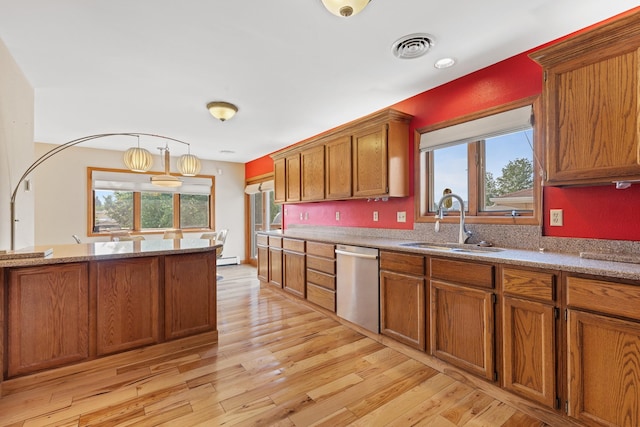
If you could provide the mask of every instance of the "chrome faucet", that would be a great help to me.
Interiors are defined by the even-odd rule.
[[[466,229],[465,224],[465,214],[464,203],[461,197],[456,194],[452,193],[448,193],[443,196],[438,203],[436,218],[443,219],[444,215],[444,211],[443,204],[445,200],[451,198],[455,198],[460,204],[460,224],[458,242],[460,244],[465,244],[472,234],[472,232]]]

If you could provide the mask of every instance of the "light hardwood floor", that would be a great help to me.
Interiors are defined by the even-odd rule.
[[[465,380],[460,381],[425,364],[409,352],[402,352],[342,324],[335,319],[260,286],[254,268],[247,266],[227,266],[218,269],[224,277],[218,284],[218,316],[219,344],[209,344],[205,335],[82,364],[82,370],[72,367],[3,382],[0,403],[0,426],[195,426],[243,426],[266,425],[289,426],[403,426],[416,425],[439,426],[543,426],[548,424],[515,409]]]

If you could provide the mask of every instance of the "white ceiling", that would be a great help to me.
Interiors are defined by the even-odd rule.
[[[249,161],[390,105],[434,87],[637,6],[637,0],[373,0],[361,14],[347,19],[332,16],[317,0],[0,0],[0,36],[35,89],[35,140],[60,144],[83,136],[109,132],[142,132],[160,134],[191,143],[191,152],[204,159],[240,162]],[[426,56],[411,60],[399,60],[391,54],[391,44],[400,37],[421,31],[435,36],[436,44]],[[240,107],[237,116],[222,123],[210,116],[204,105],[213,100],[229,101]],[[133,145],[130,138],[98,139],[85,146],[123,150]],[[459,60],[455,67],[443,71],[433,68],[434,60],[449,55]],[[141,145],[155,151],[158,141],[141,141]],[[171,147],[172,155],[178,155],[184,147]]]

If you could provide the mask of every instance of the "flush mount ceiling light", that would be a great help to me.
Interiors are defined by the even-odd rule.
[[[225,121],[233,117],[237,113],[238,109],[235,105],[227,102],[215,101],[207,104],[207,108],[213,117],[217,118],[221,121]]]
[[[138,143],[137,147],[133,147],[128,149],[124,154],[124,162],[127,167],[132,171],[137,172],[144,172],[148,171],[151,167],[153,163],[153,159],[151,153],[147,150],[139,147],[139,135],[138,138]]]
[[[349,17],[357,14],[363,10],[371,0],[321,0],[326,9],[330,11],[333,15],[344,17]]]
[[[417,58],[426,54],[430,48],[434,46],[435,40],[433,36],[425,33],[415,33],[402,37],[394,42],[392,46],[392,53],[397,57],[403,59],[410,59]]]

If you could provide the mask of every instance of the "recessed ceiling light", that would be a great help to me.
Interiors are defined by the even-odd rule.
[[[434,63],[434,67],[438,69],[443,69],[451,67],[456,63],[455,59],[447,57],[448,58],[442,58],[438,60]]]
[[[235,152],[236,151],[225,149],[218,151],[223,154],[234,154]]]

